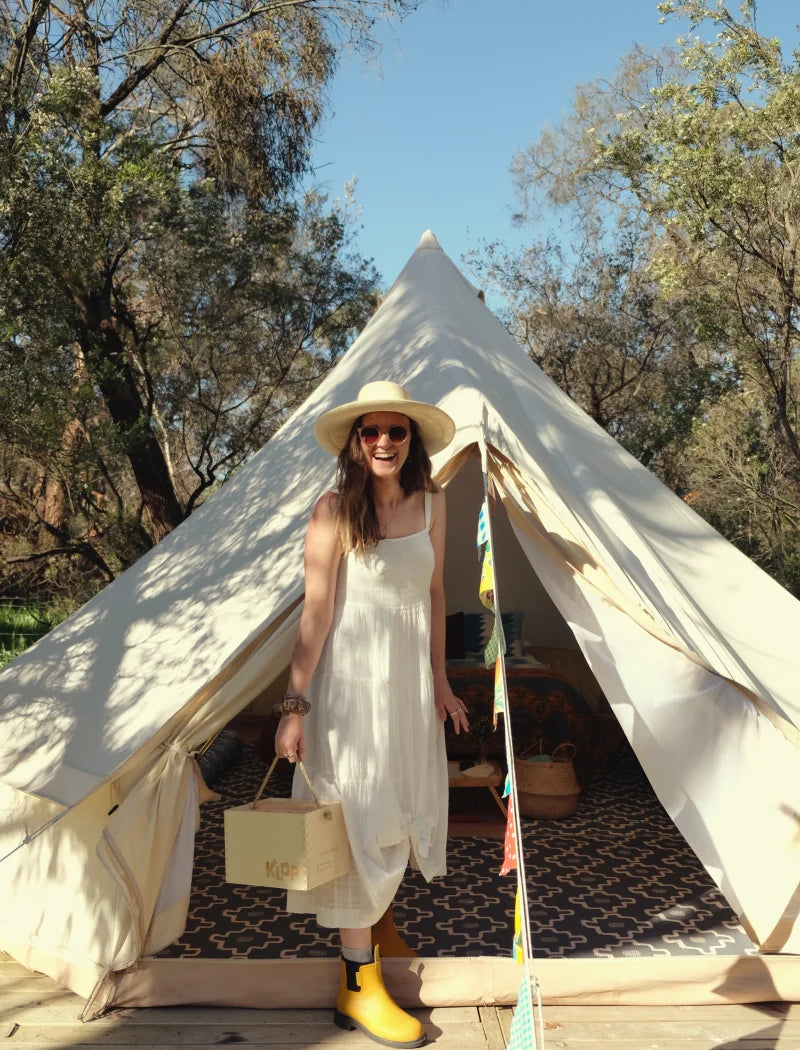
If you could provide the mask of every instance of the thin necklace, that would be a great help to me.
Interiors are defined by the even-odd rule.
[[[386,538],[395,518],[401,502],[402,502],[402,495],[398,500],[391,517],[385,525],[378,518],[378,523],[379,525],[381,538]],[[376,518],[377,516],[377,510],[376,512]]]

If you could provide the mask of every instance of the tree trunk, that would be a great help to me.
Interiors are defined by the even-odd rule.
[[[126,362],[124,344],[114,324],[109,286],[77,299],[81,313],[80,340],[88,372],[97,384],[113,422],[125,440],[125,449],[150,522],[154,541],[158,542],[184,520],[184,514],[176,495],[162,450],[153,432],[130,365]]]
[[[66,491],[62,480],[50,473],[45,471],[40,480],[35,495],[37,513],[45,523],[59,530],[63,529],[66,518]],[[64,454],[68,454],[79,439],[81,432],[81,426],[77,420],[73,420],[64,427],[62,439],[62,449]]]

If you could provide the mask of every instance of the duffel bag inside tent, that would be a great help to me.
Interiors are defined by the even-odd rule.
[[[109,1005],[202,1002],[248,1005],[327,1006],[334,999],[335,960],[226,961],[152,958],[184,930],[190,893],[199,786],[192,754],[286,670],[303,601],[303,539],[316,496],[333,484],[336,463],[315,442],[312,423],[327,409],[353,399],[368,380],[398,380],[417,398],[436,403],[457,421],[454,440],[434,461],[435,473],[449,489],[447,593],[460,608],[463,576],[475,574],[475,516],[482,500],[482,461],[507,538],[495,551],[500,605],[506,588],[542,637],[580,649],[663,806],[734,910],[760,952],[739,959],[537,959],[536,970],[545,1002],[750,1001],[800,998],[798,906],[800,874],[800,603],[712,529],[588,417],[529,360],[428,232],[370,322],[326,379],[258,454],[208,502],[107,588],[0,672],[0,949],[88,998],[90,1016]],[[509,958],[389,960],[399,1000],[411,1005],[514,1001],[520,984],[509,931]]]

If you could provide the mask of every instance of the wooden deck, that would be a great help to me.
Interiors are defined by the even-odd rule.
[[[225,1044],[243,1044],[250,1048],[290,1048],[340,1047],[367,1050],[377,1045],[360,1033],[343,1032],[332,1025],[329,1011],[299,1011],[187,1007],[117,1010],[99,1020],[83,1024],[77,1019],[84,1002],[42,975],[33,974],[6,957],[0,956],[0,1037],[4,1037],[7,1050],[74,1048],[112,1046],[117,1050],[157,1050],[180,1047],[209,1048]],[[549,1050],[595,1050],[600,1046],[616,1050],[800,1050],[800,1004],[774,1004],[690,1007],[545,1006],[545,1047]],[[505,1050],[512,1017],[511,1008],[459,1008],[416,1010],[437,1050]]]

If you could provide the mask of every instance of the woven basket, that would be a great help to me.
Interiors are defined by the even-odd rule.
[[[529,761],[520,756],[515,758],[515,769],[520,813],[525,816],[542,819],[557,819],[572,815],[577,807],[579,789],[572,762],[576,749],[572,743],[566,742],[555,747],[551,756],[540,755]]]

